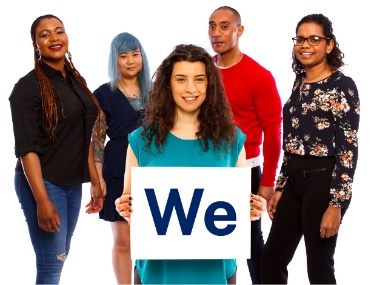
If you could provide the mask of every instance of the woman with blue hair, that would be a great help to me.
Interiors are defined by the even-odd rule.
[[[140,126],[143,110],[151,84],[149,65],[146,54],[140,42],[135,36],[125,32],[117,35],[111,42],[108,66],[109,82],[102,85],[94,91],[96,97],[103,111],[98,124],[94,127],[92,139],[93,143],[95,163],[105,198],[103,209],[99,214],[100,218],[111,223],[114,240],[112,252],[112,261],[116,279],[118,284],[131,284],[132,274],[132,265],[130,253],[130,228],[128,224],[115,210],[115,199],[122,195],[125,170],[126,153],[128,146],[128,134]],[[104,145],[108,135],[109,141]]]

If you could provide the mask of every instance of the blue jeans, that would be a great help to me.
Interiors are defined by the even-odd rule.
[[[33,194],[26,178],[23,172],[16,171],[14,179],[15,190],[22,208],[27,223],[30,236],[36,257],[36,267],[37,271],[36,284],[59,284],[59,283],[64,262],[68,255],[70,248],[71,239],[77,223],[81,207],[82,191],[82,185],[70,186],[57,186],[44,179],[45,188],[50,199],[58,211],[60,218],[59,232],[47,232],[40,228],[38,224],[37,207]]]

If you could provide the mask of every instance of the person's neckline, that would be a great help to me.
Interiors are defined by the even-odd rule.
[[[227,69],[231,67],[231,66],[226,67],[220,66],[217,64],[216,59],[214,61],[215,66],[220,69]]]
[[[179,140],[184,141],[196,141],[199,139],[195,138],[197,139],[189,139],[181,138],[177,136],[170,131],[169,130],[169,134],[173,137]]]
[[[308,82],[304,80],[305,76],[302,77],[302,83],[307,84],[313,84],[320,83],[335,75],[336,74],[338,74],[339,70],[332,72],[331,74],[321,79],[309,82]]]
[[[215,56],[214,63],[215,66],[220,69],[227,69],[235,66],[240,63],[243,59],[244,58],[244,54],[242,53],[239,55],[242,57],[233,64],[228,66],[219,66],[217,63],[218,56],[220,56],[220,54],[218,54]]]

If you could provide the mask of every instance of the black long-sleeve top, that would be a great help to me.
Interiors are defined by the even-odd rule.
[[[37,153],[40,159],[43,178],[57,185],[64,186],[71,186],[90,181],[88,165],[88,156],[90,140],[93,126],[97,116],[97,107],[89,95],[79,85],[71,73],[67,71],[67,77],[63,77],[61,72],[43,63],[43,70],[60,96],[54,94],[57,105],[58,123],[55,132],[56,138],[53,142],[47,130],[42,107],[42,101],[40,93],[40,86],[34,70],[31,71],[16,83],[9,98],[11,110],[15,143],[15,155],[18,159],[16,169],[22,170],[20,158],[31,152]]]
[[[304,156],[335,157],[336,162],[329,191],[329,205],[345,208],[349,205],[352,193],[352,185],[358,157],[358,131],[360,115],[360,102],[356,85],[352,79],[337,71],[325,79],[314,83],[306,83],[301,79],[297,79],[294,84],[291,96],[283,107],[283,145],[284,154],[282,166],[276,182],[276,190],[282,190],[288,178],[286,169],[288,156],[291,153]]]

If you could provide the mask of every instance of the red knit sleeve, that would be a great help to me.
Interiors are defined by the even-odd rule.
[[[280,96],[277,89],[275,79],[269,71],[265,70],[265,72],[261,74],[255,82],[258,85],[255,90],[258,90],[254,96],[256,110],[263,133],[263,167],[261,185],[271,187],[275,185],[275,181],[281,149],[282,115],[282,105]]]

